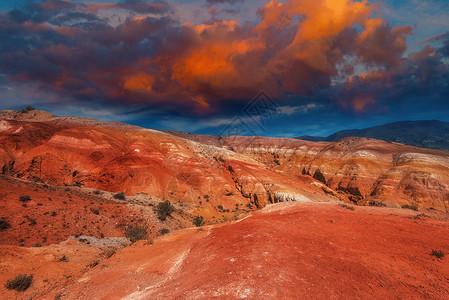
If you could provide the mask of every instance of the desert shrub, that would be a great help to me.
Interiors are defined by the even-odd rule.
[[[431,255],[432,255],[440,259],[444,257],[445,255],[445,253],[441,250],[437,250],[433,249],[431,253]]]
[[[224,209],[222,205],[218,205],[217,207],[219,210],[223,210]]]
[[[400,206],[405,209],[410,209],[416,211],[418,211],[418,207],[414,205],[409,205],[408,204]]]
[[[89,264],[89,267],[93,268],[99,264],[99,261],[97,260],[94,261]]]
[[[204,218],[201,216],[196,216],[193,220],[193,224],[198,227],[202,226],[204,222]]]
[[[103,193],[99,190],[95,190],[93,193],[96,195],[100,195]]]
[[[356,209],[352,206],[344,204],[340,204],[341,207],[354,211]]]
[[[168,216],[172,216],[171,215],[175,210],[175,209],[168,199],[167,201],[161,202],[158,203],[156,208],[155,210],[157,214],[157,216],[161,221],[165,221]]]
[[[6,230],[10,228],[11,226],[9,222],[4,219],[0,219],[0,231]]]
[[[115,199],[121,200],[125,200],[126,198],[123,192],[116,194],[112,197]]]
[[[164,235],[169,233],[170,232],[169,229],[163,228],[164,229],[160,229],[159,232],[161,235]]]
[[[373,200],[368,202],[369,206],[384,207],[388,206],[385,203],[381,202],[373,201]]]
[[[32,106],[26,106],[25,110],[26,109],[27,111],[31,111],[36,109]]]
[[[68,262],[68,259],[66,255],[64,255],[58,260],[61,262]]]
[[[114,249],[109,249],[105,251],[104,254],[107,259],[108,259],[113,256],[116,252],[116,250]]]
[[[90,208],[91,212],[96,215],[99,215],[99,210],[98,209]]]
[[[31,200],[31,197],[28,195],[23,195],[19,197],[19,201],[23,202],[27,202]]]
[[[54,297],[54,300],[59,300],[63,299],[64,294],[62,293],[59,294]]]
[[[33,280],[33,275],[22,274],[18,274],[15,278],[11,279],[6,282],[5,287],[10,290],[15,290],[20,292],[23,291],[27,290],[31,285]]]
[[[125,236],[133,243],[139,240],[142,240],[146,238],[148,234],[146,228],[143,227],[138,225],[130,225],[126,228],[125,232]]]
[[[29,225],[35,225],[37,224],[36,219],[32,218],[27,215],[25,215],[24,218],[28,220],[30,222]]]
[[[420,213],[422,214],[418,214],[413,217],[415,219],[420,219],[428,217],[430,217],[424,213]]]

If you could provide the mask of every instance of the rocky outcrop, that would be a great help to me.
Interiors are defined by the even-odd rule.
[[[224,206],[226,210],[234,210],[238,207],[254,206],[260,208],[279,199],[300,199],[304,198],[325,201],[339,200],[335,196],[324,194],[319,187],[303,183],[302,181],[315,181],[305,176],[300,177],[281,174],[272,170],[264,164],[252,158],[224,147],[193,141],[162,132],[135,127],[117,127],[107,123],[102,125],[56,119],[38,122],[9,120],[2,121],[6,130],[0,132],[2,143],[0,150],[0,170],[3,174],[27,180],[55,185],[73,185],[113,192],[123,192],[127,195],[143,193],[176,202],[180,201],[193,204],[204,214],[216,212],[218,205]],[[273,198],[273,195],[280,192],[286,195],[290,193],[296,196]],[[16,132],[16,128],[22,128],[21,132]]]
[[[239,153],[251,158],[263,164],[272,171],[291,177],[304,175],[310,177],[326,185],[328,194],[337,194],[341,198],[359,204],[377,203],[382,202],[391,206],[413,205],[419,207],[431,207],[443,210],[449,210],[449,152],[414,147],[367,138],[346,138],[337,142],[315,142],[296,140],[258,137],[222,137],[219,142],[210,136],[202,136],[198,135],[189,137],[194,140],[233,149],[240,149],[235,145],[249,145]]]
[[[346,138],[337,142],[315,142],[278,138],[228,136],[221,137],[174,133],[169,133],[116,123],[103,123],[93,120],[51,116],[41,113],[25,121],[18,121],[9,113],[9,117],[1,122],[0,173],[28,180],[40,181],[58,185],[77,185],[127,194],[147,193],[164,199],[201,204],[205,212],[214,210],[217,205],[232,207],[249,204],[259,207],[282,201],[306,199],[331,201],[339,199],[361,204],[382,202],[392,206],[411,205],[449,210],[449,152],[419,148],[365,138]],[[208,195],[208,201],[202,201],[204,195]]]

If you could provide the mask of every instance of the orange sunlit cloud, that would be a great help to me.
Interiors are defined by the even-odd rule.
[[[259,24],[241,24],[234,20],[209,20],[201,24],[181,23],[168,16],[170,8],[169,4],[148,2],[92,3],[79,4],[69,1],[45,1],[41,8],[60,18],[61,7],[70,7],[79,11],[79,15],[87,20],[79,26],[70,26],[67,18],[58,19],[49,26],[43,23],[24,22],[22,26],[27,33],[52,32],[58,35],[55,43],[39,44],[40,52],[36,54],[41,64],[45,63],[36,74],[28,74],[29,70],[19,70],[17,76],[39,80],[61,92],[73,93],[77,90],[82,91],[82,96],[109,98],[114,101],[161,102],[186,103],[196,110],[209,109],[214,103],[228,99],[250,99],[262,89],[268,90],[273,97],[279,98],[287,94],[312,95],[316,89],[330,87],[332,78],[341,75],[354,76],[355,64],[362,64],[367,73],[383,72],[398,65],[406,48],[406,38],[412,31],[410,27],[391,27],[389,21],[374,15],[379,6],[371,5],[369,1],[335,0],[288,0],[284,2],[272,0],[258,10]],[[101,19],[99,12],[112,9],[132,10],[134,14],[115,25],[109,25]],[[367,101],[347,101],[357,111],[361,111]],[[41,77],[40,73],[48,71],[52,76]],[[351,77],[347,86],[352,86]]]

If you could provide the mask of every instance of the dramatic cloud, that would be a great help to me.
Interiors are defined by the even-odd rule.
[[[350,77],[348,81],[344,84],[344,91],[339,95],[338,100],[341,106],[345,109],[352,110],[358,113],[366,113],[376,111],[383,111],[388,110],[387,106],[383,106],[379,101],[375,101],[375,99],[382,99],[387,102],[399,101],[408,96],[413,97],[419,96],[432,98],[434,96],[445,98],[449,98],[449,90],[447,84],[447,78],[449,78],[449,70],[448,66],[444,64],[443,59],[431,46],[427,46],[421,52],[412,54],[407,58],[400,61],[394,68],[381,70],[375,70]]]
[[[385,110],[378,100],[385,88],[392,87],[397,93],[407,93],[409,85],[432,87],[448,72],[440,56],[447,56],[448,50],[447,38],[443,48],[436,50],[427,48],[422,52],[404,58],[407,36],[413,32],[409,26],[391,26],[389,21],[376,15],[377,6],[366,1],[338,0],[289,0],[282,3],[274,0],[257,10],[260,21],[256,24],[241,24],[233,20],[212,20],[202,24],[180,23],[175,8],[165,2],[154,2],[139,0],[124,0],[117,3],[78,3],[67,0],[47,0],[39,2],[27,2],[23,7],[0,15],[0,73],[6,74],[9,81],[32,82],[49,91],[77,99],[100,99],[113,103],[139,103],[159,106],[183,112],[215,112],[231,101],[248,101],[262,89],[280,100],[292,94],[313,96],[318,90],[331,89],[335,92],[335,102],[343,109],[357,113]],[[233,3],[237,0],[208,0],[210,4]]]
[[[205,0],[210,4],[222,4],[226,3],[233,4],[240,2],[242,2],[245,0]]]

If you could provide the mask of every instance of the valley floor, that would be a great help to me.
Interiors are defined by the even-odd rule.
[[[224,224],[179,230],[155,239],[153,243],[139,241],[130,246],[118,249],[114,254],[107,254],[108,245],[97,241],[87,244],[71,237],[63,243],[34,248],[0,245],[0,294],[5,299],[54,299],[55,295],[63,299],[206,299],[214,297],[221,299],[247,298],[254,299],[302,299],[306,298],[333,299],[425,298],[449,299],[449,256],[438,258],[430,253],[434,250],[448,251],[449,247],[449,219],[447,214],[431,210],[417,212],[412,210],[377,207],[344,206],[333,203],[300,203],[291,202],[270,205],[239,220]],[[5,289],[4,284],[10,277],[20,273],[34,274],[32,286],[26,292],[16,292]],[[67,261],[61,260],[61,256],[66,256]]]

